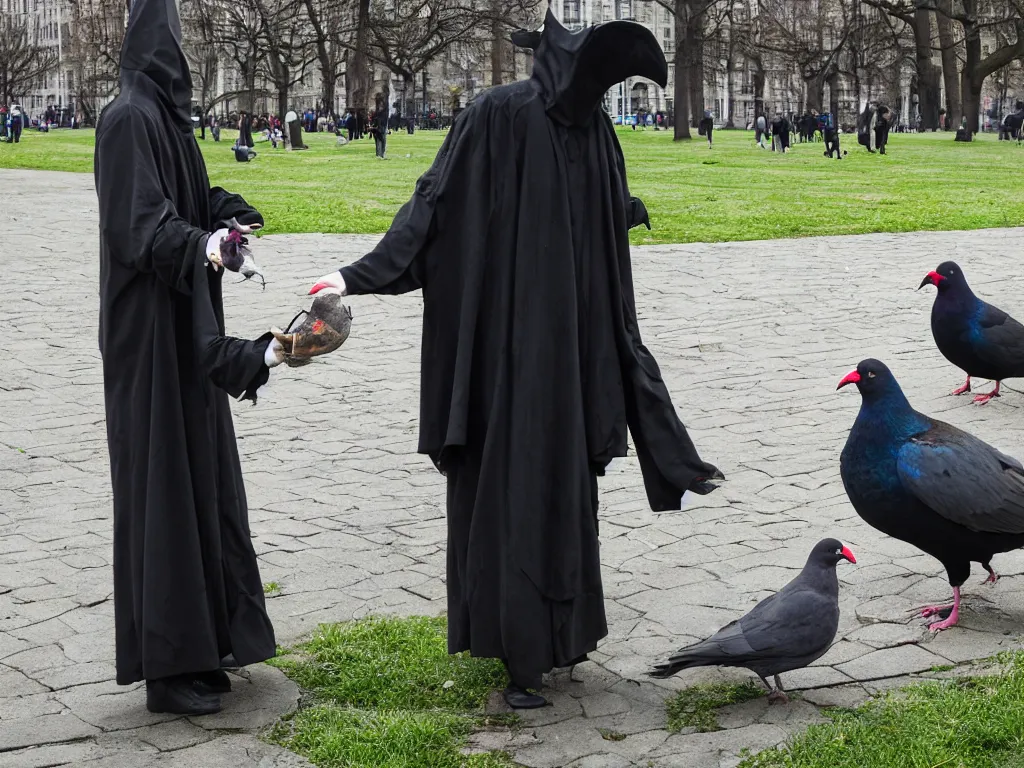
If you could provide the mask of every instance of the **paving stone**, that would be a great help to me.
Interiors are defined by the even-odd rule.
[[[1014,306],[1024,285],[1012,257],[1024,228],[960,233],[887,234],[766,243],[690,244],[635,249],[634,280],[641,328],[696,444],[730,479],[708,497],[685,496],[683,511],[653,514],[647,506],[635,453],[615,462],[601,482],[602,549],[610,635],[572,680],[552,676],[552,707],[524,716],[524,733],[560,734],[555,752],[528,739],[510,747],[523,765],[557,756],[560,765],[619,768],[621,744],[648,745],[662,737],[666,696],[692,683],[749,679],[743,670],[691,670],[657,684],[645,676],[652,662],[733,620],[797,572],[815,541],[834,534],[856,552],[860,565],[841,568],[841,621],[838,642],[813,667],[782,676],[806,701],[762,710],[757,722],[718,733],[669,736],[645,757],[659,768],[732,768],[740,748],[771,744],[800,728],[806,703],[848,702],[871,690],[904,683],[907,674],[1017,646],[1024,609],[1024,551],[1000,555],[995,566],[1005,576],[994,590],[968,584],[961,627],[932,638],[908,609],[948,597],[949,587],[937,561],[864,525],[844,497],[837,457],[860,402],[854,394],[834,392],[836,380],[868,355],[889,361],[916,405],[1011,451],[1023,435],[1013,417],[1024,403],[1013,391],[983,409],[944,396],[960,376],[934,349],[928,322],[931,299],[911,291],[938,253],[961,249],[997,255],[972,264],[971,280],[997,305]],[[151,716],[140,688],[114,686],[110,499],[100,357],[94,343],[66,344],[65,339],[95,339],[98,266],[95,192],[90,176],[0,170],[0,185],[21,190],[0,209],[0,264],[8,290],[3,301],[0,380],[0,739],[17,736],[0,756],[0,767],[36,768],[29,759],[93,768],[269,768],[308,764],[257,741],[250,731],[294,707],[297,694],[276,671],[257,666],[226,700],[223,714],[194,722]],[[354,333],[340,354],[301,371],[276,369],[257,406],[232,405],[249,498],[252,535],[267,580],[283,585],[268,606],[280,644],[294,644],[322,623],[378,613],[438,613],[444,610],[444,478],[416,452],[422,298],[353,296]],[[377,236],[266,236],[254,242],[257,259],[269,271],[266,291],[228,281],[224,291],[228,332],[253,338],[308,304],[304,288],[328,268],[352,261],[377,244]],[[38,298],[57,287],[52,271],[37,266],[74,253],[61,272],[62,313],[40,315]],[[623,743],[603,740],[596,726],[628,735]],[[39,237],[39,211],[47,211],[47,238]]]
[[[878,650],[852,661],[837,665],[837,669],[854,680],[868,681],[921,672],[948,663],[945,659],[927,651],[917,645],[904,645],[897,647]]]
[[[38,745],[73,741],[99,733],[98,729],[70,713],[58,714],[4,721],[3,726],[0,730],[0,752]]]

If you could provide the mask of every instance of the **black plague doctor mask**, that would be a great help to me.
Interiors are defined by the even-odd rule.
[[[666,58],[653,33],[638,23],[627,21],[608,22],[573,32],[563,27],[549,10],[541,28],[535,31],[519,31],[510,36],[514,45],[534,50],[534,67],[532,77],[543,95],[548,113],[551,118],[565,125],[582,126],[587,124],[598,110],[606,92],[615,85],[633,76],[648,78],[664,88],[667,84],[668,70]]]

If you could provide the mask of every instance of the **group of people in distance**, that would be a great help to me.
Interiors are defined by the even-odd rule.
[[[835,123],[831,114],[820,115],[813,110],[792,121],[779,110],[771,121],[763,114],[757,116],[753,124],[756,144],[763,149],[769,148],[765,141],[769,139],[771,151],[785,153],[790,150],[792,134],[798,134],[801,142],[812,142],[819,133],[825,144],[824,156],[840,159],[847,152],[840,149],[840,129]],[[857,119],[857,133],[858,143],[872,153],[885,154],[889,133],[895,121],[895,113],[885,105],[869,104]]]

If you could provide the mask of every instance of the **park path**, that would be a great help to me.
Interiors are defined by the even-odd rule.
[[[642,328],[696,445],[730,478],[718,492],[672,514],[648,510],[635,459],[619,461],[601,483],[602,552],[611,633],[589,663],[552,679],[554,707],[526,715],[519,735],[482,734],[478,745],[511,749],[524,766],[703,768],[735,765],[739,749],[768,747],[820,716],[816,705],[851,704],[910,675],[1017,646],[1024,610],[1024,554],[1001,555],[995,565],[1005,576],[994,589],[969,583],[962,626],[932,638],[911,608],[948,596],[937,562],[864,526],[848,504],[838,474],[838,454],[860,403],[855,391],[834,392],[839,377],[869,355],[889,362],[915,405],[1024,457],[1024,395],[1012,392],[982,409],[943,395],[962,378],[934,349],[927,324],[932,291],[914,292],[925,272],[947,257],[960,260],[977,292],[1024,316],[1024,279],[1019,270],[1023,229],[637,248],[633,260]],[[298,690],[274,669],[254,666],[218,716],[188,720],[147,714],[142,688],[114,686],[110,499],[97,334],[97,206],[89,176],[2,171],[0,183],[9,193],[0,206],[2,297],[0,324],[0,768],[177,766],[261,768],[308,765],[303,760],[257,741],[254,732],[297,704]],[[444,483],[426,459],[415,454],[421,298],[353,298],[354,333],[340,355],[300,371],[276,370],[257,407],[235,406],[236,424],[264,581],[282,586],[268,605],[283,645],[308,635],[319,622],[345,620],[373,613],[436,614],[444,610]],[[818,538],[839,537],[859,556],[857,567],[842,567],[842,640],[811,669],[784,676],[789,687],[803,690],[803,701],[769,709],[763,699],[726,709],[719,733],[668,735],[662,701],[671,691],[698,681],[745,678],[744,671],[693,670],[657,685],[642,675],[654,658],[712,632],[792,577]],[[362,254],[375,237],[267,236],[255,248],[269,280],[265,293],[252,284],[230,285],[226,299],[230,333],[250,337],[293,316],[313,278]],[[598,728],[626,736],[606,741]]]

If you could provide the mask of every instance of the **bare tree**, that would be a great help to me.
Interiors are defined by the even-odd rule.
[[[943,80],[946,102],[947,120],[950,125],[959,126],[962,116],[962,106],[960,88],[959,59],[957,55],[957,44],[953,30],[952,13],[952,0],[937,0],[935,14],[942,64]]]
[[[290,108],[289,98],[292,87],[301,82],[316,59],[315,46],[310,35],[305,3],[301,0],[253,0],[253,6],[261,23],[265,76],[276,88],[278,116],[283,117]]]
[[[0,17],[0,96],[6,104],[22,96],[33,84],[36,80],[50,71],[57,62],[56,57],[52,50],[34,43],[30,34],[29,19],[6,14]]]
[[[921,127],[925,130],[937,130],[939,124],[941,68],[932,61],[934,47],[932,36],[932,24],[934,0],[863,0],[870,6],[878,9],[905,25],[912,31],[914,41],[916,80]]]
[[[263,19],[257,10],[247,3],[239,3],[234,0],[200,0],[211,5],[210,15],[212,20],[214,41],[223,55],[223,62],[230,72],[228,89],[236,94],[240,102],[240,109],[253,112],[257,95],[257,78],[265,52]]]
[[[352,23],[351,4],[334,0],[304,0],[306,12],[311,28],[321,79],[320,112],[333,112],[338,79],[345,73],[349,51],[348,41],[356,31]]]
[[[65,50],[65,60],[71,72],[72,93],[86,125],[94,124],[102,106],[116,90],[119,80],[120,56],[128,12],[128,0],[68,0],[67,31]]]
[[[961,76],[961,93],[964,114],[971,136],[979,130],[979,119],[981,108],[981,94],[985,79],[1012,61],[1024,59],[1024,0],[957,0],[948,10],[952,11],[951,18],[962,26],[965,55],[964,67]],[[982,31],[989,31],[995,44],[995,49],[985,54],[982,41]]]

